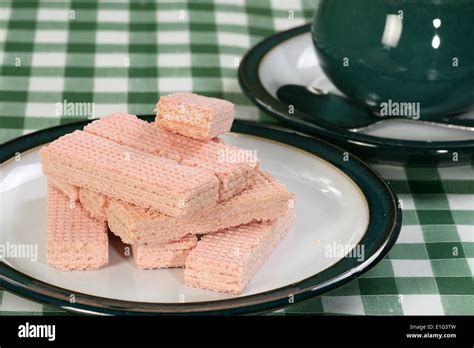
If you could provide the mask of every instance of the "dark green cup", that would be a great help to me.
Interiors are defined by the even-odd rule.
[[[344,93],[350,98],[373,109],[379,113],[383,105],[390,104],[417,103],[422,118],[432,116],[458,114],[467,110],[474,105],[474,0],[316,0],[316,8],[312,28],[312,38],[321,67],[329,79]]]

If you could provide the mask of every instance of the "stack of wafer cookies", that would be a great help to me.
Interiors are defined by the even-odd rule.
[[[48,264],[61,270],[92,270],[106,265],[108,260],[108,230],[130,244],[135,264],[143,269],[184,267],[187,286],[237,294],[241,292],[291,226],[294,214],[294,196],[277,180],[259,168],[259,162],[252,152],[225,143],[216,136],[229,132],[234,117],[233,104],[227,101],[186,93],[177,93],[161,98],[157,105],[157,115],[154,123],[143,121],[133,115],[118,113],[111,114],[89,124],[82,130],[65,135],[40,150],[43,172],[48,176]]]

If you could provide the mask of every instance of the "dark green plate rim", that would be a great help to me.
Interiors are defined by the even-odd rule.
[[[309,32],[311,28],[310,23],[278,33],[268,37],[249,50],[242,60],[239,69],[239,82],[243,91],[259,108],[285,125],[301,132],[312,134],[322,138],[349,150],[363,159],[386,163],[421,165],[460,165],[474,161],[474,140],[452,141],[414,141],[397,139],[381,138],[360,133],[356,133],[322,122],[314,123],[308,121],[309,117],[304,113],[295,110],[294,114],[288,115],[288,105],[271,95],[262,84],[259,78],[259,67],[262,60],[268,52],[276,46],[298,35]],[[457,161],[453,161],[453,153],[457,153]]]
[[[348,161],[344,160],[345,151],[317,138],[279,127],[253,122],[236,120],[232,128],[234,132],[251,135],[280,142],[308,152],[330,163],[351,178],[363,193],[367,201],[369,210],[369,224],[366,232],[360,243],[365,247],[365,261],[354,258],[345,258],[329,268],[313,276],[285,287],[262,293],[238,298],[207,302],[173,304],[132,302],[98,297],[74,292],[76,303],[69,303],[70,291],[46,283],[28,276],[1,262],[0,267],[0,287],[26,298],[60,307],[67,310],[91,314],[132,315],[159,314],[163,315],[176,314],[186,315],[199,314],[239,314],[258,313],[289,305],[289,295],[293,296],[295,303],[321,294],[342,285],[364,273],[382,259],[394,244],[399,234],[401,226],[401,213],[397,198],[385,180],[373,169],[354,156],[350,156]],[[60,136],[78,129],[82,129],[91,120],[67,124],[43,130],[14,139],[0,146],[0,164],[14,157],[17,152],[23,152],[54,140]],[[142,119],[151,120],[153,116],[143,116]]]

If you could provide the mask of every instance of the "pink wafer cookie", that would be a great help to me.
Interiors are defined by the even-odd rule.
[[[137,266],[144,269],[169,268],[184,267],[186,258],[189,253],[197,244],[197,237],[193,235],[189,235],[178,241],[161,244],[151,243],[153,244],[142,244],[132,245],[132,250],[134,259]]]
[[[188,255],[185,265],[185,282],[187,286],[237,294],[241,293],[250,280],[266,260],[277,244],[287,233],[293,221],[294,215],[294,209],[288,209],[287,213],[279,219],[265,222],[256,222],[224,230],[203,236],[194,249]]]
[[[99,221],[107,221],[106,210],[108,204],[109,198],[103,195],[87,189],[82,189],[78,187],[68,184],[58,179],[48,176],[48,184],[51,185],[57,189],[62,193],[72,200],[79,200],[83,209],[92,217]]]
[[[150,207],[170,216],[182,216],[214,206],[218,198],[219,182],[212,174],[178,164],[173,161],[133,149],[83,131],[76,131],[58,139],[40,150],[44,173],[50,175],[69,184],[89,189],[111,197],[119,199],[145,207]]]
[[[48,176],[48,184],[51,185],[57,189],[69,198],[70,200],[75,201],[79,199],[79,188],[57,179],[50,176],[49,178]]]
[[[156,125],[167,130],[192,138],[202,140],[208,140],[222,134],[230,131],[234,117],[234,106],[231,102],[224,100],[202,96],[191,93],[174,93],[167,96],[162,96],[156,106]]]
[[[288,201],[292,196],[282,184],[265,172],[259,172],[254,185],[250,188],[243,191],[231,199],[221,202],[212,208],[199,212],[195,215],[179,218],[170,217],[152,210],[139,207],[112,199],[107,208],[107,215],[109,227],[113,233],[120,237],[126,243],[131,244],[151,242],[162,243],[179,239],[188,234],[203,234],[216,231],[221,229],[255,221],[271,220],[281,216],[286,211]]]
[[[107,216],[106,211],[109,201],[108,197],[96,192],[86,189],[79,189],[79,199],[83,207],[91,216],[100,221],[107,221]]]
[[[56,268],[64,271],[77,270],[91,270],[100,268],[108,263],[108,237],[106,224],[98,221],[92,218],[84,211],[79,202],[72,201],[53,186],[48,185],[47,216],[47,260],[48,264]]]
[[[204,142],[189,138],[155,127],[148,122],[139,119],[135,116],[123,113],[115,113],[106,116],[99,120],[93,122],[84,128],[84,131],[145,152],[167,158],[185,166],[193,167],[206,173],[214,174],[219,181],[219,200],[224,200],[230,198],[250,185],[254,180],[260,163],[253,152],[222,143],[222,141],[212,141]]]
[[[170,268],[183,267],[186,258],[192,248],[194,248],[197,242],[197,237],[193,235],[189,235],[178,241],[161,244],[152,243],[132,245],[134,259],[137,267],[145,269]],[[109,199],[105,196],[90,190],[84,189],[79,189],[79,201],[83,208],[91,217],[103,222],[107,220],[106,210]],[[57,186],[71,189],[76,187],[65,184],[58,180],[53,181],[59,185]]]

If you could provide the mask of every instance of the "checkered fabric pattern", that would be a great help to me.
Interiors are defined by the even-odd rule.
[[[258,111],[242,93],[237,82],[236,73],[242,55],[253,45],[265,37],[278,31],[303,24],[311,19],[314,4],[312,0],[272,0],[160,1],[100,2],[80,0],[62,1],[0,1],[0,142],[35,130],[89,117],[88,109],[57,113],[58,102],[95,103],[95,115],[101,115],[113,111],[126,111],[137,114],[150,114],[159,96],[176,90],[189,91],[227,99],[235,103],[238,118],[270,121],[269,117]],[[386,258],[364,276],[326,295],[273,312],[274,315],[312,313],[405,315],[418,314],[474,314],[474,167],[417,169],[388,166],[375,166],[391,183],[401,199],[403,206],[403,228],[399,240]],[[32,302],[0,290],[0,314],[65,314],[60,309]]]

